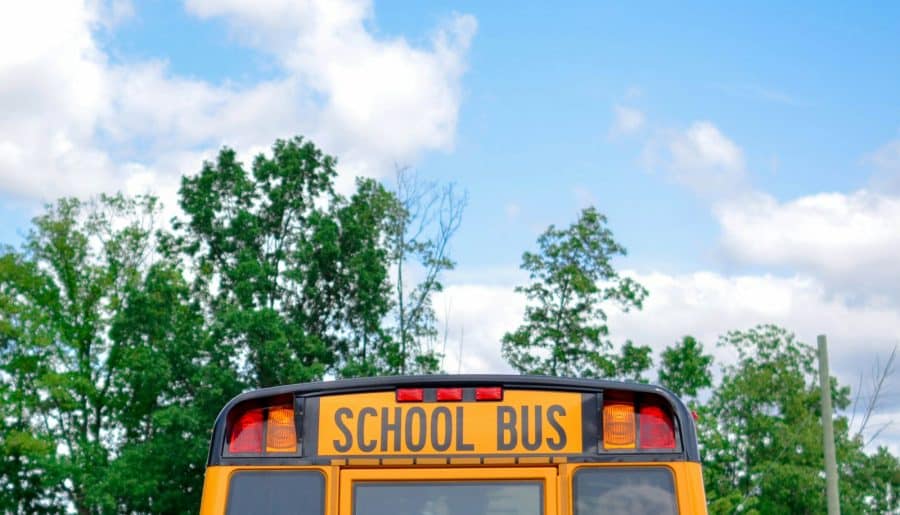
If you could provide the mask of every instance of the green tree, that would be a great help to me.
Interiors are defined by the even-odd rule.
[[[668,346],[661,354],[661,361],[658,378],[658,382],[680,396],[696,397],[699,391],[712,386],[711,366],[713,361],[713,356],[703,353],[703,345],[692,336],[684,336],[681,341],[672,346]]]
[[[620,276],[611,263],[613,257],[626,254],[625,248],[615,241],[603,215],[592,207],[582,211],[576,223],[563,230],[550,226],[538,239],[539,253],[524,252],[521,268],[527,271],[531,280],[530,285],[517,287],[516,291],[525,294],[528,301],[524,323],[514,332],[505,334],[502,340],[502,351],[506,360],[520,372],[558,376],[609,377],[616,375],[616,359],[608,354],[612,346],[608,338],[607,314],[603,307],[607,303],[617,304],[623,309],[640,308],[647,293],[643,287],[631,278]]]
[[[646,345],[642,346],[634,345],[632,341],[627,340],[620,349],[620,354],[615,359],[616,378],[644,383],[648,382],[643,376],[644,373],[652,367],[652,351],[651,347]]]
[[[48,496],[61,495],[60,465],[56,460],[54,436],[48,427],[36,423],[36,412],[40,411],[41,402],[39,382],[43,379],[42,347],[49,344],[49,337],[46,333],[46,314],[40,306],[50,295],[49,285],[37,270],[35,265],[14,249],[6,248],[0,258],[0,511],[7,513],[51,513],[57,510],[46,503]]]
[[[369,375],[384,370],[391,361],[391,341],[380,323],[389,310],[386,235],[389,214],[396,210],[396,201],[373,181],[361,181],[350,201],[333,192],[336,160],[300,137],[274,143],[271,157],[257,155],[248,173],[232,149],[224,148],[214,163],[206,162],[198,175],[183,178],[179,197],[186,219],[175,223],[181,233],[177,244],[195,265],[196,277],[194,288],[212,319],[212,337],[234,355],[246,358],[234,362],[247,386],[260,387],[319,379],[329,370],[341,375]]]
[[[4,349],[2,356],[4,409],[12,412],[10,428],[4,430],[3,445],[12,452],[4,460],[4,468],[11,466],[15,475],[4,477],[0,482],[9,485],[0,495],[12,490],[17,498],[13,503],[21,511],[58,511],[60,502],[70,503],[80,513],[110,511],[114,503],[105,491],[106,473],[115,449],[112,436],[118,429],[119,380],[129,364],[118,360],[124,343],[109,333],[129,291],[141,282],[151,265],[153,223],[157,207],[155,199],[148,197],[131,198],[104,196],[90,203],[67,198],[47,208],[46,213],[37,217],[20,253],[9,248],[0,261],[0,327]]]
[[[825,509],[820,402],[814,350],[782,328],[764,325],[745,331],[733,331],[722,337],[719,344],[737,351],[737,362],[723,367],[723,377],[708,403],[702,408],[699,427],[704,461],[704,475],[711,513],[728,513],[739,511],[750,513],[823,513]],[[886,512],[897,509],[898,463],[896,458],[882,451],[873,456],[865,454],[861,440],[850,435],[846,417],[838,416],[835,420],[835,435],[841,478],[841,508],[844,513]],[[846,408],[849,403],[849,389],[841,386],[832,378],[832,395],[836,409]]]
[[[348,336],[346,347],[341,349],[341,361],[338,372],[341,377],[375,376],[395,372],[403,361],[397,339],[385,322],[393,305],[389,273],[391,216],[400,209],[397,198],[376,181],[369,179],[358,179],[357,190],[348,203],[339,203],[335,211],[339,228],[339,254],[343,260],[341,283],[349,291],[342,315]]]
[[[204,462],[207,454],[212,422],[225,401],[241,391],[241,384],[228,366],[230,357],[208,335],[200,306],[191,297],[191,290],[176,263],[165,262],[153,265],[142,282],[129,289],[122,307],[114,319],[110,332],[111,338],[119,344],[119,351],[112,358],[121,371],[114,379],[115,388],[111,400],[122,441],[107,471],[104,489],[120,511],[150,513],[196,513],[200,500]]]

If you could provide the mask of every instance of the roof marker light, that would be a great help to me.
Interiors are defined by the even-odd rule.
[[[436,401],[462,401],[463,397],[463,388],[438,388],[436,392]]]
[[[475,389],[475,397],[476,401],[502,401],[503,397],[503,391],[501,387],[479,387]]]
[[[420,388],[401,388],[396,390],[396,402],[419,402],[423,401],[424,397],[424,390]]]

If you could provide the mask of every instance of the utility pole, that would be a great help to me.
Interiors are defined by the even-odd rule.
[[[840,515],[838,480],[833,428],[831,394],[826,335],[818,335],[817,340],[818,348],[819,373],[821,392],[821,405],[823,432],[823,442],[826,480],[827,510],[828,515]]]

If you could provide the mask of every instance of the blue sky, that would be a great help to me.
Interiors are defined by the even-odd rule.
[[[649,287],[651,296],[642,313],[611,314],[612,335],[661,348],[690,332],[711,347],[722,332],[766,322],[783,324],[811,343],[819,332],[830,334],[835,372],[848,383],[900,341],[900,53],[900,3],[861,7],[821,2],[736,7],[714,3],[624,5],[572,2],[565,6],[517,2],[455,2],[231,0],[111,1],[55,4],[54,8],[17,4],[0,22],[0,157],[0,242],[17,244],[41,203],[63,195],[89,196],[104,191],[155,192],[172,206],[180,174],[193,172],[223,143],[247,156],[266,149],[275,138],[304,134],[341,159],[343,179],[362,174],[389,180],[394,162],[413,166],[424,177],[457,184],[469,192],[470,202],[452,248],[459,268],[446,277],[447,290],[435,301],[454,350],[461,339],[468,350],[448,352],[447,370],[505,371],[497,341],[520,321],[524,301],[511,290],[523,279],[517,269],[521,255],[548,224],[567,225],[590,203],[609,216],[611,229],[630,252],[617,266]],[[894,415],[900,417],[900,394],[889,399]],[[900,443],[900,428],[887,436]]]
[[[430,152],[409,164],[441,180],[456,181],[470,192],[471,203],[454,249],[461,264],[499,266],[517,262],[519,254],[534,241],[536,227],[571,222],[579,206],[574,189],[590,193],[632,253],[629,261],[639,266],[680,272],[701,265],[720,269],[727,266],[715,250],[716,225],[706,205],[690,192],[640,162],[640,143],[609,137],[614,105],[629,105],[641,110],[655,127],[677,129],[699,119],[709,120],[744,148],[751,184],[782,200],[821,191],[848,191],[865,186],[872,171],[862,157],[898,135],[900,67],[897,63],[899,7],[890,5],[868,10],[850,10],[845,6],[816,4],[739,8],[712,2],[688,7],[662,3],[637,10],[588,2],[565,7],[475,2],[379,2],[368,26],[378,37],[407,39],[411,44],[425,46],[434,27],[456,11],[474,15],[479,28],[468,55],[468,69],[462,81],[462,100],[454,150]],[[102,37],[104,48],[116,60],[166,59],[173,73],[213,82],[250,83],[279,74],[270,57],[241,43],[240,38],[222,20],[202,20],[185,12],[179,2],[155,1],[137,5],[133,16]],[[517,205],[521,216],[511,224],[505,208]]]

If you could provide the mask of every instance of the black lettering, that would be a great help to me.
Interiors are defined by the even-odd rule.
[[[542,440],[542,428],[541,405],[534,406],[534,418],[533,422],[534,428],[533,440],[529,438],[529,410],[528,406],[522,406],[522,443],[525,449],[531,451],[535,451],[541,446]]]
[[[402,413],[402,408],[398,407],[394,408],[394,423],[389,422],[389,408],[384,407],[381,411],[382,412],[381,429],[381,444],[380,449],[383,453],[387,451],[388,441],[388,433],[393,432],[394,451],[400,451],[401,447],[400,434],[400,428]]]
[[[567,436],[559,421],[554,417],[559,416],[565,416],[566,412],[564,407],[560,405],[551,405],[547,410],[548,421],[551,427],[557,432],[557,439],[549,438],[547,439],[547,443],[550,449],[559,451],[564,448],[567,442]]]
[[[377,412],[374,408],[366,407],[360,410],[357,425],[357,442],[359,449],[365,452],[370,452],[374,450],[377,444],[377,440],[364,441],[364,436],[365,420],[366,416],[377,416]]]
[[[407,448],[411,451],[416,452],[422,450],[426,441],[426,415],[424,410],[420,407],[413,407],[406,413],[405,422],[405,439]],[[418,434],[415,434],[413,429],[414,419],[414,414],[418,421]],[[418,438],[416,441],[413,440],[414,436]]]
[[[452,437],[452,430],[451,421],[452,415],[448,408],[440,406],[433,411],[431,417],[431,444],[435,451],[442,452],[448,450],[450,446]],[[442,415],[443,423],[438,420]],[[440,434],[442,431],[442,439]]]
[[[516,427],[516,412],[514,408],[509,406],[499,406],[497,409],[497,449],[502,451],[515,449],[518,439]]]
[[[462,407],[456,407],[456,440],[455,451],[470,451],[474,450],[474,444],[464,442],[463,427],[464,429],[463,416],[464,411]]]
[[[352,419],[353,415],[352,410],[348,408],[339,408],[335,413],[334,421],[338,429],[343,435],[344,439],[342,444],[340,440],[334,440],[333,443],[335,449],[339,452],[346,452],[350,450],[352,446],[352,434],[349,429],[344,423],[342,419],[347,418]]]

